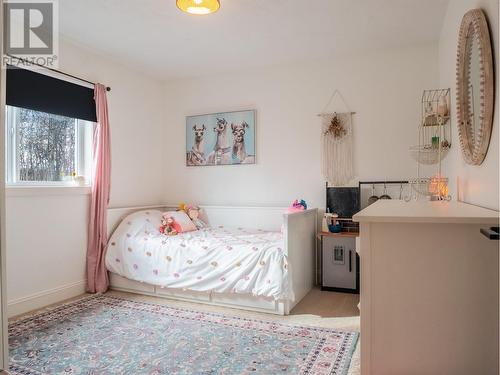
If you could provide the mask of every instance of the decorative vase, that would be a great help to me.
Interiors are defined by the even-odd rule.
[[[85,176],[77,176],[73,178],[75,179],[74,180],[78,186],[82,186],[82,187],[86,185],[86,180]]]
[[[437,113],[439,116],[446,117],[449,115],[448,100],[448,96],[446,95],[440,97],[438,102]]]
[[[437,136],[433,136],[431,139],[432,144],[432,148],[435,149],[439,148],[439,142],[440,138]]]

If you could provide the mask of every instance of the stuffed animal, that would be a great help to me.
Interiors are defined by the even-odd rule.
[[[187,209],[187,213],[191,220],[195,225],[198,229],[200,229],[206,227],[206,225],[200,218],[199,220],[200,210],[199,206],[190,205],[185,209]]]
[[[168,216],[163,216],[162,218],[161,225],[159,229],[160,233],[165,234],[163,235],[173,236],[178,234],[178,229],[176,228],[176,224],[173,218]]]
[[[292,204],[287,210],[288,213],[290,213],[302,211],[307,209],[307,204],[304,200],[300,199],[302,200],[295,200]]]

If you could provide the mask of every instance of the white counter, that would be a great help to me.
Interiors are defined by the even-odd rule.
[[[456,201],[448,202],[444,201],[428,202],[415,201],[407,202],[399,200],[380,200],[366,208],[354,216],[353,220],[357,222],[382,222],[427,223],[438,223],[489,224],[493,225],[498,224],[500,213],[496,211],[487,209]]]
[[[353,217],[360,223],[360,228],[361,360],[361,374],[368,375],[410,374],[498,375],[499,321],[499,256],[498,241],[492,241],[481,234],[480,229],[498,225],[500,213],[458,202],[407,202],[392,200],[377,201]]]

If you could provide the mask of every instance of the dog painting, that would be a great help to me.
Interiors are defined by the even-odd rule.
[[[186,119],[186,166],[210,166],[244,164],[255,164],[255,110],[219,113],[195,116],[188,116]]]

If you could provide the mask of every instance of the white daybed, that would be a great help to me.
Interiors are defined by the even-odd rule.
[[[315,252],[315,237],[317,221],[317,209],[309,209],[301,212],[290,214],[285,214],[286,208],[280,207],[242,207],[202,206],[202,218],[212,227],[224,226],[229,227],[240,227],[268,231],[280,231],[283,227],[284,254],[287,258],[289,270],[289,285],[295,298],[291,300],[278,300],[269,297],[255,296],[249,294],[205,292],[170,288],[132,280],[114,273],[110,272],[111,289],[174,299],[184,300],[265,312],[282,315],[288,315],[291,309],[312,289]],[[146,210],[155,210],[166,211],[176,209],[169,205],[162,206],[151,206],[116,208],[108,209],[108,239],[125,217],[135,212]]]

